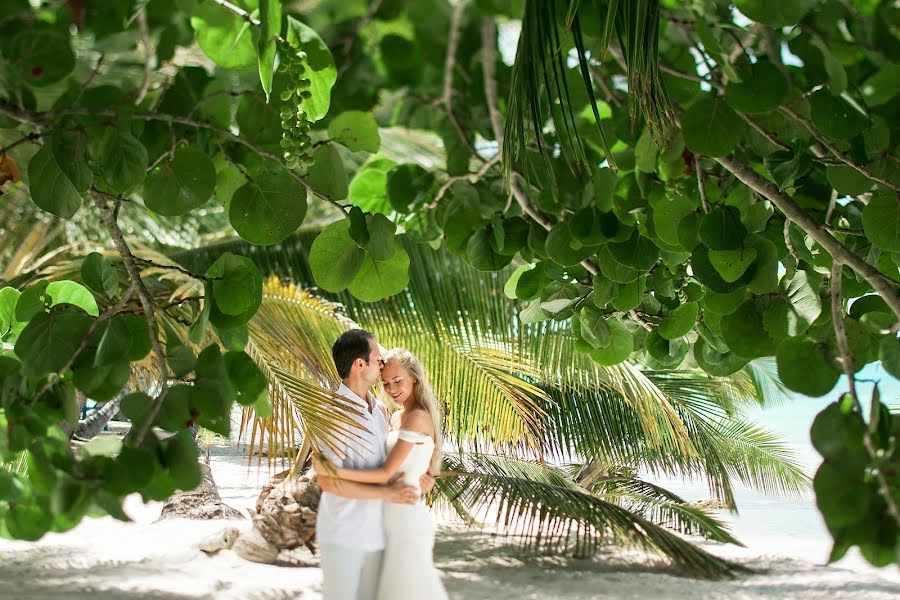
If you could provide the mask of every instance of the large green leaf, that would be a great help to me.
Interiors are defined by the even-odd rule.
[[[631,354],[634,348],[632,336],[630,332],[621,321],[614,319],[610,319],[606,322],[609,328],[610,342],[604,347],[595,349],[590,353],[591,359],[600,364],[608,366],[618,364],[626,360]]]
[[[16,320],[16,306],[22,293],[12,287],[5,287],[0,290],[0,340],[9,333],[16,335],[26,325]]]
[[[854,168],[846,165],[829,165],[826,169],[826,175],[829,182],[841,195],[857,196],[871,189],[874,184],[874,182]]]
[[[307,69],[303,76],[311,82],[307,89],[312,95],[303,101],[302,107],[309,120],[314,122],[323,118],[328,112],[331,102],[331,89],[337,79],[337,70],[331,53],[328,47],[315,31],[295,18],[289,16],[287,39],[288,43],[306,53],[307,57],[306,61]]]
[[[47,86],[56,83],[70,74],[75,66],[75,58],[69,36],[59,30],[41,28],[37,29],[21,26],[21,30],[9,41],[4,53],[18,72],[19,76],[29,85],[37,87]]]
[[[156,213],[166,216],[179,216],[205,204],[213,194],[216,186],[216,174],[214,164],[205,153],[190,147],[184,147],[177,149],[171,160],[157,166],[145,177],[143,197],[145,205]]]
[[[132,345],[132,331],[124,316],[118,316],[111,319],[106,326],[98,346],[94,361],[94,366],[105,366],[121,360],[127,355]]]
[[[610,243],[605,246],[612,258],[620,264],[638,271],[647,271],[655,265],[659,257],[659,249],[652,241],[635,231],[628,240],[620,243]]]
[[[744,367],[748,362],[729,352],[722,353],[717,351],[702,338],[698,338],[693,347],[693,356],[698,365],[706,372],[717,377],[726,377],[735,373]]]
[[[109,127],[104,132],[97,146],[100,155],[93,157],[97,164],[95,173],[104,180],[112,191],[123,194],[129,191],[143,182],[147,174],[148,162],[148,155],[145,146],[129,132],[116,127]]]
[[[92,252],[83,260],[81,268],[81,276],[86,285],[96,292],[105,294],[108,297],[112,297],[118,287],[119,281],[119,275],[115,268],[98,252]]]
[[[389,214],[393,209],[387,198],[386,190],[388,173],[396,164],[392,161],[379,159],[368,163],[356,173],[349,186],[349,199],[351,204],[360,208],[363,212]]]
[[[37,206],[61,218],[70,219],[77,213],[82,203],[82,197],[71,181],[61,169],[55,158],[50,144],[45,144],[32,158],[28,166],[28,172],[30,184],[30,191],[32,199]]]
[[[365,302],[375,302],[399,293],[405,289],[409,281],[409,256],[398,240],[393,256],[385,261],[376,261],[370,253],[366,252],[364,261],[348,287],[348,291],[355,297]]]
[[[877,246],[885,251],[900,252],[900,204],[895,193],[884,193],[872,197],[863,212],[863,226],[867,237]]]
[[[404,164],[396,167],[387,173],[386,197],[395,210],[401,213],[407,213],[421,205],[426,199],[434,179],[433,175],[421,166],[412,164]]]
[[[280,243],[298,228],[305,218],[307,209],[307,188],[285,171],[280,171],[246,183],[233,193],[228,208],[229,221],[241,237],[256,245],[270,245]]]
[[[270,93],[271,93],[276,55],[276,40],[281,30],[281,0],[259,0],[260,20],[260,26],[256,43],[258,68],[261,84],[268,102]]]
[[[766,331],[763,322],[763,317],[753,300],[747,300],[737,310],[730,314],[723,316],[721,322],[722,336],[725,342],[734,354],[747,360],[765,356],[771,356],[775,350],[775,342]]]
[[[548,233],[545,244],[545,251],[550,259],[563,266],[573,266],[588,258],[597,251],[597,246],[586,246],[582,244],[573,237],[567,223],[561,222],[553,226]]]
[[[682,131],[686,145],[693,153],[714,157],[729,154],[737,145],[743,135],[744,123],[738,116],[723,100],[716,98],[705,98],[692,105],[682,118]]]
[[[315,283],[324,290],[331,292],[338,292],[347,288],[360,271],[365,261],[369,258],[366,254],[349,235],[349,220],[341,220],[328,225],[315,239],[309,251],[309,263]]]
[[[196,32],[197,42],[204,54],[219,66],[225,68],[236,68],[250,66],[256,64],[256,51],[250,29],[251,25],[239,16],[213,0],[202,0],[189,21]],[[258,0],[233,0],[233,4],[249,13],[258,8]]]
[[[50,282],[39,282],[28,288],[23,292],[17,301],[15,315],[19,321],[27,321],[36,315],[51,307],[63,304],[67,304],[78,307],[91,316],[99,316],[99,310],[96,300],[87,288],[76,282],[65,280]]]
[[[840,373],[834,368],[823,344],[804,337],[792,337],[782,341],[778,346],[776,353],[779,377],[784,384],[794,391],[810,396],[822,396],[830,392],[837,383]]]
[[[700,240],[711,250],[720,251],[740,249],[747,234],[746,229],[741,221],[739,211],[733,207],[728,206],[715,208],[703,216],[700,229]]]
[[[66,130],[62,129],[54,132],[50,139],[50,143],[54,157],[59,167],[66,175],[78,191],[85,191],[92,185],[94,177],[86,159],[86,132],[81,129]]]
[[[696,324],[699,313],[699,305],[693,301],[679,306],[661,320],[658,330],[659,334],[665,339],[672,340],[679,338],[687,334]]]
[[[335,200],[342,200],[348,196],[348,187],[347,172],[341,159],[340,154],[332,144],[326,144],[316,148],[313,154],[314,163],[309,169],[308,179],[314,190],[321,192]]]
[[[816,92],[809,99],[812,120],[817,129],[827,136],[839,140],[850,139],[863,131],[867,124],[867,118],[854,107],[843,99],[835,96],[830,91],[822,89]]]
[[[747,248],[728,250],[711,250],[709,253],[709,260],[718,273],[722,276],[723,280],[730,283],[736,281],[741,278],[750,266],[757,259],[757,250],[751,246]]]
[[[380,138],[376,121],[370,113],[359,111],[345,111],[333,119],[328,126],[328,133],[332,140],[342,143],[352,151],[378,152],[380,145]]]
[[[826,523],[832,528],[844,527],[863,519],[867,513],[872,497],[871,492],[859,477],[850,477],[830,464],[825,463],[817,470],[814,480],[814,486],[817,504],[824,515]]]
[[[751,65],[745,65],[737,70],[742,79],[738,82],[729,82],[726,87],[725,96],[726,101],[736,110],[749,113],[765,113],[778,107],[788,94],[788,84],[781,72],[769,60],[760,60]]]
[[[225,315],[234,316],[243,314],[250,310],[256,311],[261,301],[262,293],[262,278],[258,268],[249,258],[225,252],[208,270],[206,275],[213,280],[214,304]]]
[[[15,345],[15,354],[22,360],[26,374],[35,376],[58,371],[65,365],[80,344],[92,321],[88,316],[78,313],[55,311],[51,313],[42,313],[34,317],[21,332]]]

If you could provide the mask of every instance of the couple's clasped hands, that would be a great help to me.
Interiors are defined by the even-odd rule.
[[[391,503],[412,505],[418,502],[421,494],[426,494],[432,490],[435,484],[435,479],[431,473],[427,472],[420,477],[419,488],[405,484],[403,479],[404,473],[400,472],[395,474],[383,487],[384,495],[383,499]],[[313,456],[313,467],[319,478],[330,478],[329,473],[336,473],[336,467],[324,459]]]

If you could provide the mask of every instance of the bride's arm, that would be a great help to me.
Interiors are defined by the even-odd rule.
[[[415,444],[400,438],[395,445],[382,466],[372,469],[357,469],[337,468],[337,476],[341,479],[365,483],[386,483],[396,476],[399,469]],[[416,410],[408,414],[404,414],[401,427],[410,430],[427,435],[432,435],[428,430],[433,427],[430,416],[426,411]]]
[[[363,483],[370,483],[381,484],[386,483],[394,477],[405,459],[411,451],[414,444],[403,440],[398,440],[382,466],[372,469],[359,469],[337,468],[337,477],[343,480],[353,481]]]

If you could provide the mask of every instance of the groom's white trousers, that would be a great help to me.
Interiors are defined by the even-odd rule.
[[[378,589],[384,551],[364,551],[343,545],[324,543],[319,546],[321,557],[321,567],[323,574],[323,600],[375,600]]]

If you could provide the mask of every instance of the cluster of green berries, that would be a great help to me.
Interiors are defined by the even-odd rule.
[[[287,167],[291,169],[301,166],[309,166],[314,161],[310,155],[311,143],[309,132],[312,124],[303,108],[303,102],[311,97],[310,87],[311,81],[305,77],[307,54],[303,51],[284,44],[281,49],[280,56],[282,60],[280,70],[288,75],[288,88],[281,92],[280,98],[283,103],[280,112],[283,133],[280,144],[283,149],[283,155]]]

